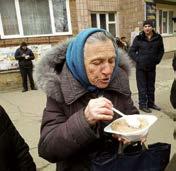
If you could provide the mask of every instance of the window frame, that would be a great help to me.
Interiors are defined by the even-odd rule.
[[[117,36],[117,21],[116,23],[117,19],[117,14],[114,12],[97,12],[99,13],[95,12],[91,12],[91,14],[95,14],[96,16],[96,20],[97,28],[100,28],[100,14],[105,14],[106,25],[106,29],[109,33],[109,24],[115,24],[115,33],[116,35],[114,36]],[[114,14],[114,21],[110,21],[109,18],[109,14],[112,13]]]
[[[68,31],[66,32],[56,32],[55,24],[54,22],[54,18],[53,5],[52,0],[48,0],[49,8],[49,12],[51,23],[51,27],[52,33],[50,34],[44,34],[28,35],[24,35],[23,31],[23,27],[22,22],[20,10],[19,0],[14,0],[16,12],[17,17],[17,21],[19,32],[19,34],[15,35],[4,35],[3,26],[1,16],[1,12],[0,15],[0,33],[1,39],[6,39],[17,38],[34,37],[42,37],[47,36],[64,35],[70,35],[72,34],[71,19],[70,11],[69,0],[66,0],[66,7],[67,15],[68,27]]]
[[[169,18],[169,12],[173,12],[173,16],[174,14],[174,9],[160,8],[158,8],[157,11],[157,30],[161,35],[166,36],[170,36],[174,34],[174,23],[172,20],[173,24],[172,22],[173,25],[173,28],[172,33],[169,33],[170,29]],[[167,33],[163,33],[163,13],[166,12],[167,12],[167,25],[166,23],[167,27]],[[160,26],[160,19],[159,14],[160,10],[162,13],[162,19],[161,24],[162,22],[162,28],[161,33],[159,28]]]

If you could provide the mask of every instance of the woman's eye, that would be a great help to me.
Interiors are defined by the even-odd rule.
[[[109,63],[113,64],[111,63],[115,63],[115,58],[111,59],[110,58]]]
[[[91,62],[93,63],[91,64],[98,65],[102,62],[98,61],[94,61],[95,62]]]

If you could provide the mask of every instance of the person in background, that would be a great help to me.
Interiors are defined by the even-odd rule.
[[[120,48],[124,50],[124,45],[121,41],[119,37],[115,37],[115,41],[118,48]]]
[[[5,110],[4,110],[2,106],[0,106],[0,171],[36,171],[36,166],[29,152],[29,147],[16,129]]]
[[[32,50],[27,47],[27,43],[26,42],[22,42],[20,46],[21,47],[17,49],[15,53],[15,59],[18,60],[20,72],[21,72],[22,80],[23,89],[22,92],[24,92],[28,91],[28,87],[27,78],[29,78],[30,86],[31,86],[31,90],[36,90],[34,83],[33,76],[33,66],[32,59],[33,61],[35,57],[32,51]]]
[[[164,49],[163,42],[161,35],[155,32],[153,28],[153,24],[151,20],[145,20],[143,24],[143,31],[137,36],[135,38],[132,45],[129,50],[129,55],[136,63],[136,75],[137,85],[139,97],[139,109],[145,112],[149,113],[151,112],[150,108],[157,110],[161,110],[161,108],[155,104],[155,87],[156,69],[156,65],[159,64],[162,58],[164,53]]]
[[[89,28],[82,31],[72,40],[54,47],[44,56],[36,67],[35,73],[34,73],[37,86],[46,92],[47,97],[46,108],[45,106],[41,127],[41,134],[38,147],[39,156],[51,162],[57,163],[57,171],[90,171],[92,168],[92,164],[98,159],[105,162],[112,158],[117,151],[120,140],[124,143],[128,141],[119,137],[115,137],[104,132],[104,128],[111,122],[119,117],[119,115],[114,115],[112,108],[113,106],[122,112],[128,114],[135,114],[139,112],[133,103],[129,86],[129,82],[127,70],[128,66],[121,63],[123,58],[119,52],[113,37],[110,33],[105,30],[96,28]]]
[[[129,48],[129,47],[128,43],[126,39],[126,37],[122,36],[124,37],[120,37],[122,38],[120,39],[123,44],[123,48],[127,53]]]

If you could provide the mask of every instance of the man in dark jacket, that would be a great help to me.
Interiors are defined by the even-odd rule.
[[[24,140],[14,126],[4,109],[0,105],[0,171],[36,171],[36,167],[31,156],[29,152],[29,148],[27,144],[26,144]]]
[[[110,134],[104,133],[104,127],[120,116],[114,115],[112,110],[112,106],[127,114],[133,114],[138,113],[137,107],[135,107],[131,98],[131,92],[129,88],[129,83],[126,63],[123,63],[123,58],[116,48],[116,44],[113,38],[109,33],[102,29],[90,28],[82,31],[72,40],[68,44],[64,44],[54,47],[45,55],[36,67],[35,74],[36,82],[39,87],[44,90],[47,96],[47,102],[44,110],[41,128],[41,135],[38,148],[40,156],[51,162],[57,163],[57,171],[90,171],[92,167],[92,163],[99,159],[100,162],[107,161],[113,157],[117,152],[119,141]]]
[[[149,113],[151,112],[150,108],[152,108],[156,110],[161,110],[161,108],[156,105],[155,102],[155,85],[156,69],[156,65],[160,63],[161,60],[164,53],[164,49],[162,37],[157,33],[153,30],[153,26],[152,21],[148,20],[145,20],[143,24],[143,31],[137,36],[135,38],[131,47],[130,46],[129,55],[136,63],[136,75],[137,85],[139,96],[139,109],[145,112]]]
[[[35,85],[34,87],[33,74],[32,76],[33,69],[33,65],[32,60],[35,58],[33,53],[31,49],[28,48],[26,42],[22,42],[20,46],[21,47],[17,49],[15,53],[15,59],[18,60],[20,72],[21,72],[23,88],[22,92],[24,92],[28,91],[27,77],[29,78],[30,84],[32,90],[36,90]]]

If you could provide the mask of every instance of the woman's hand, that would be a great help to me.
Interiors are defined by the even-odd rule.
[[[112,137],[116,139],[124,144],[129,144],[132,142],[130,140],[126,138],[116,134],[112,134]],[[149,134],[146,134],[146,135],[140,138],[139,140],[141,143],[141,145],[145,143],[147,139],[147,135]]]
[[[141,145],[145,143],[147,139],[148,134],[146,134],[146,135],[140,138],[141,144]]]
[[[84,113],[85,115],[85,117],[87,121],[90,125],[94,125],[99,121],[111,121],[113,119],[113,115],[114,115],[112,110],[112,106],[113,106],[110,100],[107,99],[103,97],[98,97],[100,98],[92,99],[90,100],[86,108]]]
[[[129,140],[128,139],[116,134],[112,134],[112,137],[116,139],[124,144],[130,144],[132,142]]]

